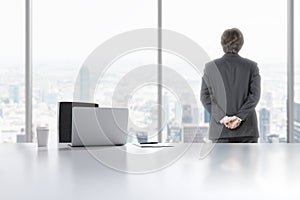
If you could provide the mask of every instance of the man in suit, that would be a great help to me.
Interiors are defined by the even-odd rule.
[[[209,129],[209,137],[213,142],[226,143],[257,143],[259,135],[258,131],[257,118],[255,108],[260,98],[260,79],[259,70],[256,63],[248,59],[241,57],[238,53],[242,47],[244,42],[243,36],[240,30],[234,28],[232,29],[225,30],[221,38],[221,43],[225,54],[220,58],[206,64],[202,80],[201,95],[201,101],[206,110],[211,114],[211,117]]]

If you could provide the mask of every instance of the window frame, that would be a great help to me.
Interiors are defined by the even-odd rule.
[[[32,142],[32,132],[33,134],[32,125],[32,83],[33,75],[32,71],[33,45],[33,37],[32,33],[33,31],[32,26],[33,22],[32,9],[33,0],[26,0],[25,11],[25,78],[25,124],[26,142]],[[287,124],[287,142],[292,144],[294,137],[294,0],[288,0],[287,3],[287,58]],[[163,78],[162,69],[161,64],[162,66],[162,36],[161,38],[163,25],[162,22],[162,0],[157,0],[158,2],[157,14],[158,18],[157,24],[158,32],[158,53],[157,57],[158,75],[157,73],[158,81],[158,91],[157,89],[158,97],[158,127],[161,127],[162,123],[162,111],[161,107],[162,103],[162,88],[161,83]],[[161,142],[162,138],[162,133],[163,132],[159,131],[158,136],[158,141]]]

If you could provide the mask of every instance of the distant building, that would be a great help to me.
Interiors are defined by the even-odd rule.
[[[146,132],[138,131],[140,132],[136,132],[136,136],[138,141],[138,143],[144,143],[148,142],[148,134]]]
[[[199,114],[200,110],[196,107],[194,108],[193,109],[192,123],[195,124],[199,124],[200,120],[199,122]]]
[[[11,101],[12,99],[12,102],[17,103],[19,103],[19,87],[16,85],[10,85],[8,91],[9,89],[9,97]]]
[[[85,67],[83,67],[80,72],[79,77],[80,75],[80,100],[83,101],[87,101],[88,103],[90,96],[90,77],[89,70]]]
[[[205,109],[204,110],[204,123],[209,123],[210,121],[210,116],[209,112]]]
[[[5,98],[1,98],[1,102],[6,103],[4,104],[9,104],[10,100],[9,102],[9,98],[3,97]]]
[[[200,143],[204,142],[204,138],[208,136],[208,126],[189,125],[188,125],[184,125],[183,128],[183,133],[184,143],[192,143],[192,142],[196,143]]]
[[[48,92],[47,97],[45,102],[49,105],[56,105],[58,101],[57,94],[55,93],[49,93]]]
[[[40,89],[38,95],[39,93],[40,102],[43,103],[45,102],[46,98],[46,93],[47,93],[45,89],[43,88]]]
[[[163,124],[166,125],[169,121],[169,98],[167,94],[168,93],[164,93],[162,101],[163,107]]]
[[[16,142],[19,143],[25,143],[26,141],[26,137],[24,128],[21,128],[20,133],[16,135]]]
[[[280,138],[279,135],[275,134],[271,134],[267,136],[267,138],[266,142],[271,143],[279,143],[280,142]]]
[[[294,103],[294,142],[300,143],[300,103]]]
[[[180,124],[168,124],[167,129],[167,137],[166,142],[171,143],[177,143],[182,142],[182,126],[181,128]]]
[[[47,103],[48,96],[49,92],[49,81],[45,80],[44,81],[43,80],[39,86],[40,87],[38,93],[40,103]]]
[[[262,142],[267,142],[269,141],[267,135],[270,134],[270,112],[267,108],[263,108],[259,110],[259,124],[260,140]]]
[[[183,122],[182,121],[182,116],[181,107],[179,103],[177,102],[176,101],[174,109],[175,117],[175,121],[177,121],[179,123]]]
[[[182,123],[187,123],[185,124],[189,123],[192,123],[192,110],[191,105],[183,105],[182,108],[183,106],[182,117]]]
[[[269,106],[267,107],[271,108],[273,107],[273,97],[272,92],[268,91],[265,91],[262,95],[262,100],[265,106]]]

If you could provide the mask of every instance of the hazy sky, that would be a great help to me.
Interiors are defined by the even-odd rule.
[[[83,61],[91,51],[104,41],[112,36],[122,32],[138,28],[157,27],[157,0],[113,0],[107,1],[101,0],[33,0],[34,4],[34,55],[37,62],[65,60]],[[220,36],[226,28],[239,27],[244,34],[245,43],[240,55],[251,58],[260,63],[286,63],[286,0],[225,0],[163,0],[163,27],[182,33],[193,39],[205,49],[212,58],[223,55],[220,43]],[[24,59],[24,55],[25,5],[23,0],[0,0],[0,21],[1,27],[0,48],[1,60],[15,61]],[[296,36],[300,34],[299,30],[296,25]]]
[[[0,33],[0,66],[3,63],[20,63],[24,62],[25,36],[25,0],[0,0],[0,28],[1,26]]]
[[[240,54],[253,59],[260,63],[284,63],[286,59],[286,0],[251,0],[246,1],[236,0],[215,0],[203,1],[189,0],[185,1],[175,0],[170,1],[164,1],[164,16],[165,26],[170,29],[176,30],[187,35],[196,41],[207,51],[212,58],[218,57],[223,54],[220,42],[221,35],[225,29],[236,27],[240,29],[244,35],[245,42]]]

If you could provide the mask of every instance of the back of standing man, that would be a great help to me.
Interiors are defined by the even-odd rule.
[[[209,131],[209,137],[213,142],[226,143],[257,143],[259,135],[258,129],[257,118],[255,108],[259,101],[260,97],[260,76],[258,67],[256,62],[250,60],[242,57],[238,54],[243,45],[244,41],[243,35],[239,29],[233,28],[224,31],[221,38],[221,44],[225,54],[220,58],[212,61],[206,64],[202,80],[201,93],[201,101],[206,110],[211,114],[211,117]],[[215,80],[217,76],[219,80]]]

